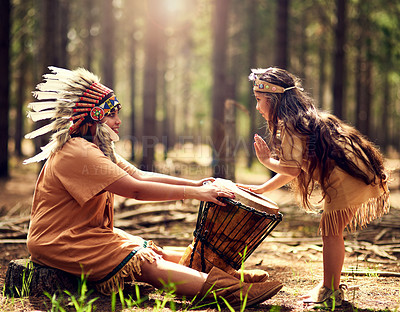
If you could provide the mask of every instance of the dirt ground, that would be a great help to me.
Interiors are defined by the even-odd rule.
[[[317,232],[319,216],[307,214],[298,208],[291,193],[286,190],[279,190],[267,195],[279,205],[283,220],[272,233],[249,258],[245,265],[246,269],[258,268],[268,271],[271,279],[282,281],[285,287],[274,297],[255,307],[246,309],[246,311],[297,311],[314,310],[318,308],[304,306],[298,297],[314,286],[322,279],[322,244]],[[391,196],[392,207],[389,215],[385,216],[384,220],[390,220],[394,227],[384,233],[386,240],[399,246],[388,252],[388,257],[381,253],[373,252],[374,248],[364,249],[375,228],[381,234],[380,220],[375,221],[366,229],[356,233],[345,235],[346,255],[344,269],[355,268],[369,271],[366,275],[347,274],[342,276],[342,282],[350,287],[357,286],[358,288],[347,292],[345,305],[336,311],[400,311],[400,265],[398,260],[400,256],[400,201],[400,191],[393,190]],[[11,178],[0,182],[0,216],[25,216],[29,213],[36,175],[32,169],[20,169],[11,171]],[[50,311],[51,305],[46,297],[31,297],[13,300],[0,295],[0,311]],[[7,267],[10,260],[30,257],[25,244],[12,244],[0,243],[0,287],[3,288]],[[175,246],[182,249],[190,243],[190,237],[195,225],[195,221],[190,223],[180,224],[169,223],[162,231],[172,236],[184,233],[187,239],[182,239],[178,242],[165,238],[154,239],[156,243],[162,246]],[[99,298],[95,303],[96,311],[111,311],[111,299],[97,294]],[[140,310],[152,311],[157,303],[157,295],[150,300]],[[154,294],[153,290],[150,286],[140,285],[141,294]],[[197,204],[186,200],[182,205],[195,205]],[[123,311],[121,305],[117,304],[116,311]],[[183,307],[177,299],[177,310]],[[162,311],[172,311],[166,308]],[[218,311],[212,309],[206,311]]]

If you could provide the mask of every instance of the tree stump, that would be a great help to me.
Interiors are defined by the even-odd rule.
[[[60,293],[67,290],[74,294],[77,291],[78,287],[79,278],[71,274],[57,269],[36,264],[28,259],[18,259],[10,261],[6,274],[5,285],[5,294],[16,297],[33,296],[38,296],[43,295],[44,292],[48,292],[49,294]]]

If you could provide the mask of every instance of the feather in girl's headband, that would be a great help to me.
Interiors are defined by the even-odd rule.
[[[249,76],[249,80],[254,82],[253,83],[253,90],[258,92],[271,93],[284,93],[284,92],[298,87],[293,86],[286,88],[270,83],[259,79],[258,76],[263,74],[269,69],[252,69],[252,73]],[[303,89],[301,88],[297,88],[301,91],[303,91]]]

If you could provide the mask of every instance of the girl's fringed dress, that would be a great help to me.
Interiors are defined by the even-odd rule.
[[[349,231],[353,231],[358,227],[362,228],[375,219],[389,212],[389,192],[386,181],[381,187],[379,181],[369,185],[344,171],[340,167],[335,165],[330,175],[328,183],[329,187],[325,195],[323,205],[323,212],[321,217],[320,230],[323,236],[330,234],[339,235],[339,225],[343,225],[348,224]],[[287,131],[282,131],[281,138],[281,147],[282,153],[280,161],[283,166],[290,167],[298,167],[301,163],[301,169],[308,173],[308,168],[307,153],[313,152],[308,140],[300,137]],[[368,171],[363,163],[354,153],[350,144],[343,143],[346,152],[356,164],[364,173]],[[313,175],[313,179],[318,181],[319,172],[316,170]]]

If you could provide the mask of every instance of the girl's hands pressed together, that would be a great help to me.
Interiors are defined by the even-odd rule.
[[[290,179],[290,177],[296,177],[300,174],[301,168],[299,167],[293,167],[281,165],[280,160],[275,159],[271,157],[271,152],[266,142],[257,134],[255,134],[254,139],[255,140],[254,145],[257,157],[261,164],[273,171],[284,176],[291,176],[289,177],[280,177],[278,182],[280,183],[281,181]],[[263,188],[264,192],[271,190],[268,184],[268,190],[265,185]],[[275,183],[276,181],[270,181]]]
[[[265,165],[265,164],[270,162],[271,154],[271,152],[266,142],[257,134],[254,135],[254,141],[255,139],[254,145],[257,157],[260,162],[261,163]]]

